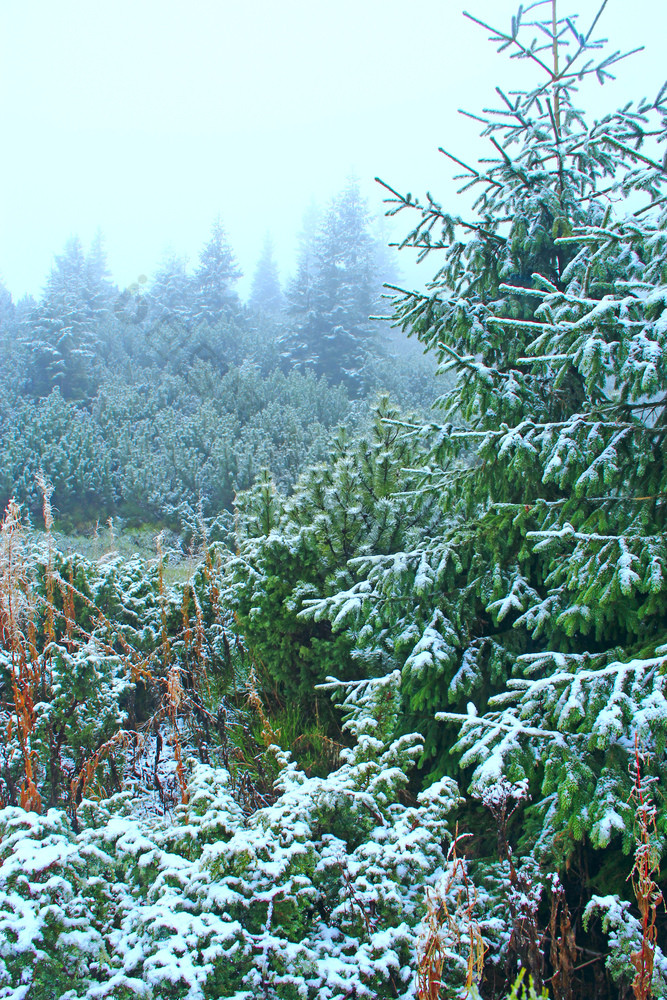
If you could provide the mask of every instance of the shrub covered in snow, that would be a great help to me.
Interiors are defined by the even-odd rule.
[[[339,769],[325,779],[307,777],[279,751],[279,793],[273,805],[246,816],[231,793],[226,770],[192,762],[188,805],[180,805],[171,819],[142,816],[127,794],[101,803],[83,802],[79,813],[86,826],[76,835],[63,812],[52,810],[42,816],[9,806],[0,813],[0,968],[2,996],[8,998],[144,996],[148,998],[307,997],[340,1000],[347,996],[389,997],[414,995],[414,953],[427,890],[441,877],[448,834],[447,815],[459,800],[455,786],[447,779],[427,789],[413,806],[401,802],[406,776],[419,749],[417,740],[406,737],[387,746],[370,735],[362,735]]]

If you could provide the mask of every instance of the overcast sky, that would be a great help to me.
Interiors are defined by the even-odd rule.
[[[88,245],[98,226],[103,232],[113,276],[122,287],[153,271],[168,248],[195,262],[218,212],[249,281],[266,231],[271,231],[284,272],[291,268],[303,212],[313,198],[324,205],[354,173],[374,206],[380,209],[381,193],[372,180],[376,173],[399,189],[448,197],[450,168],[436,148],[444,144],[465,159],[475,147],[476,125],[456,114],[460,106],[474,111],[493,100],[493,85],[534,79],[533,73],[497,54],[481,30],[461,16],[464,6],[481,18],[505,26],[517,5],[507,0],[331,0],[30,0],[0,0],[0,270],[0,276],[15,297],[41,291],[54,256],[74,234]],[[604,87],[589,100],[598,114],[629,99],[655,93],[666,76],[667,2],[663,0],[610,0],[600,29],[614,48],[644,45],[647,51],[617,68],[618,82]],[[598,5],[594,0],[571,0],[585,29]]]

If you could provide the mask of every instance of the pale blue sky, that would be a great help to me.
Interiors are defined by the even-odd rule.
[[[40,292],[55,254],[74,233],[87,244],[98,226],[103,232],[114,277],[122,286],[153,270],[168,247],[194,261],[218,212],[247,277],[251,277],[265,230],[271,231],[284,268],[291,266],[303,212],[312,198],[325,204],[353,172],[378,208],[381,196],[372,179],[376,173],[399,188],[448,195],[450,169],[436,148],[443,143],[466,159],[475,143],[476,127],[456,114],[460,105],[473,110],[493,98],[493,87],[527,71],[496,55],[483,32],[461,16],[464,3],[454,0],[119,0],[105,4],[85,0],[0,0],[0,127],[4,145],[0,166],[0,274],[14,296]],[[597,112],[657,90],[667,72],[663,51],[667,32],[667,4],[662,0],[610,0],[601,28],[616,48],[645,44],[647,53],[618,68],[618,82],[601,90],[594,99]],[[507,23],[516,6],[511,0],[471,0],[465,6],[483,19]],[[598,5],[590,0],[571,0],[584,28]]]

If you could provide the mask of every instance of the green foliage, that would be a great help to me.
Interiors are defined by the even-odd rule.
[[[300,769],[309,776],[325,776],[338,764],[342,745],[328,736],[324,722],[308,716],[294,703],[287,702],[284,709],[272,709],[270,718],[271,740],[294,759]],[[254,737],[259,746],[265,739],[265,735],[262,731],[261,718],[256,718]]]
[[[57,387],[47,397],[35,402],[24,398],[17,401],[10,420],[5,423],[2,434],[3,463],[0,473],[0,493],[4,509],[11,496],[28,505],[37,518],[41,509],[41,494],[36,482],[38,471],[43,470],[54,488],[54,503],[65,516],[85,518],[97,511],[108,516],[116,507],[118,485],[115,458],[104,436],[103,430],[91,417],[90,413],[65,399]]]
[[[351,405],[348,388],[356,395],[381,389],[424,406],[431,401],[433,382],[407,359],[394,358],[370,348],[378,338],[368,322],[369,312],[375,312],[380,283],[377,269],[378,247],[354,184],[332,208],[318,240],[319,254],[328,269],[321,281],[327,332],[312,349],[322,354],[322,363],[304,364],[305,373],[283,372],[286,328],[296,329],[281,307],[269,254],[263,264],[271,289],[262,292],[268,306],[243,308],[234,289],[239,272],[220,222],[215,223],[193,274],[177,256],[166,257],[151,281],[144,277],[120,293],[110,282],[101,237],[96,237],[87,253],[74,238],[55,262],[41,300],[12,303],[9,293],[0,289],[0,357],[3,363],[0,499],[4,506],[13,495],[37,517],[41,498],[33,480],[40,467],[54,487],[54,502],[66,528],[86,527],[117,514],[134,522],[161,522],[191,538],[201,507],[208,518],[232,507],[235,492],[249,488],[262,467],[270,467],[281,488],[288,491],[306,466],[325,457],[330,432],[341,423],[353,428],[367,416],[364,404]],[[307,315],[310,277],[297,297]]]
[[[54,998],[66,996],[74,981],[87,986],[100,981],[108,957],[103,938],[95,923],[104,919],[104,913],[99,911],[99,891],[96,884],[103,867],[101,859],[79,851],[75,845],[71,829],[62,813],[52,809],[43,817],[15,808],[6,808],[0,814],[0,841],[2,845],[2,882],[0,912],[0,983],[10,988],[30,983],[35,996]]]
[[[465,173],[464,184],[478,195],[471,218],[448,213],[430,195],[424,204],[391,191],[390,210],[417,212],[418,222],[405,241],[425,255],[439,250],[439,269],[426,294],[407,294],[396,301],[397,316],[457,379],[441,402],[446,423],[402,422],[402,441],[412,440],[415,454],[388,467],[413,469],[389,505],[404,504],[396,521],[383,522],[383,505],[372,506],[372,527],[358,528],[365,507],[348,487],[363,457],[351,450],[336,463],[336,490],[318,471],[304,499],[281,505],[256,553],[283,546],[290,575],[278,580],[280,609],[299,597],[297,621],[331,628],[330,644],[346,639],[350,650],[328,687],[343,694],[346,715],[352,722],[385,696],[401,700],[400,725],[425,734],[425,757],[435,774],[452,773],[482,798],[504,783],[523,783],[531,796],[523,842],[533,864],[565,868],[575,856],[600,851],[630,853],[634,844],[631,774],[635,735],[651,755],[650,775],[665,787],[666,693],[665,406],[667,379],[664,311],[667,249],[662,153],[667,115],[664,88],[656,100],[628,106],[589,126],[573,100],[580,70],[604,76],[619,56],[586,64],[593,43],[564,20],[539,24],[551,54],[571,40],[573,50],[552,69],[537,56],[537,43],[523,45],[520,13],[509,33],[492,29],[495,41],[547,69],[547,79],[530,92],[500,97],[504,106],[481,116],[493,153]],[[260,619],[269,661],[268,620],[261,621],[264,579],[276,580],[275,567],[250,561],[248,613],[238,616],[243,629]],[[289,556],[304,564],[314,551],[321,553],[322,579],[307,576],[301,591],[287,584],[300,579]],[[277,646],[292,626],[276,606]],[[340,495],[346,509],[331,537],[332,508]],[[665,815],[662,801],[656,816],[659,845],[664,846]],[[382,530],[395,524],[407,527],[400,538]],[[267,672],[279,677],[287,651],[281,648],[281,662]],[[297,674],[291,663],[284,684]]]
[[[544,987],[538,992],[535,987],[533,980],[530,977],[527,982],[524,974],[526,970],[522,970],[514,983],[508,996],[508,1000],[546,1000],[549,996],[548,990]]]
[[[144,370],[135,378],[107,375],[87,410],[63,398],[58,388],[40,401],[19,400],[4,425],[1,438],[4,460],[0,474],[0,494],[6,503],[13,496],[26,504],[38,518],[42,499],[34,478],[41,469],[54,488],[53,503],[67,524],[105,520],[114,513],[136,520],[167,520],[192,532],[198,517],[199,498],[206,517],[232,506],[235,491],[249,488],[262,466],[270,465],[282,487],[288,489],[306,464],[324,456],[330,434],[338,423],[359,421],[361,410],[351,409],[344,389],[331,387],[313,376],[275,371],[264,377],[252,366],[231,369],[220,378],[208,363],[195,362],[186,377]]]
[[[225,568],[225,595],[269,692],[273,690],[281,701],[293,698],[309,712],[318,704],[312,688],[330,675],[351,678],[360,671],[350,654],[355,637],[335,629],[337,622],[313,612],[306,617],[301,613],[321,595],[354,586],[357,560],[398,550],[429,521],[423,509],[416,515],[403,494],[411,479],[409,469],[416,462],[421,448],[406,433],[398,412],[384,398],[377,406],[370,432],[353,444],[340,433],[327,462],[312,468],[299,480],[290,499],[280,495],[267,475],[249,492],[238,498],[236,552]],[[365,673],[382,673],[383,661],[365,663]]]
[[[603,931],[608,937],[609,952],[606,961],[606,966],[613,980],[622,988],[628,989],[634,980],[637,970],[631,958],[641,951],[642,933],[641,922],[635,917],[628,902],[617,895],[598,896],[594,895],[586,908],[583,919],[586,928],[597,919],[601,921]],[[651,984],[653,997],[657,999],[667,996],[667,986],[665,980],[665,959],[660,950],[657,955]]]

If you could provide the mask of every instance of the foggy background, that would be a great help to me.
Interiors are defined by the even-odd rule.
[[[323,206],[355,174],[374,211],[382,211],[382,192],[373,180],[376,173],[399,190],[422,194],[428,189],[452,205],[451,166],[436,149],[443,144],[466,160],[480,150],[475,123],[456,114],[460,106],[474,111],[494,101],[493,86],[536,81],[535,70],[496,54],[484,31],[463,17],[459,0],[192,0],[123,0],[104,4],[81,0],[2,0],[0,7],[0,126],[5,145],[1,160],[0,277],[15,297],[40,294],[53,259],[71,235],[79,235],[86,247],[100,228],[114,279],[123,287],[154,271],[168,249],[195,262],[218,213],[245,275],[239,291],[247,292],[266,231],[272,235],[284,281],[293,270],[303,213],[313,199]],[[645,46],[645,51],[617,67],[618,82],[599,87],[589,81],[582,103],[600,114],[629,99],[655,95],[665,76],[664,43],[667,33],[667,5],[657,0],[609,0],[598,33],[610,38],[612,49]],[[506,28],[516,4],[502,0],[472,0],[467,9],[479,17]],[[574,0],[569,9],[580,11],[579,29],[587,30],[598,3]],[[398,262],[408,281],[416,278],[404,254]],[[392,234],[404,234],[408,221],[400,216]]]

